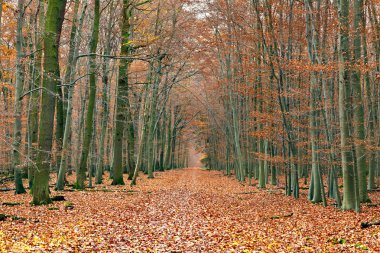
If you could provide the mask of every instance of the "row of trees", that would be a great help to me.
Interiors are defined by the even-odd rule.
[[[326,197],[334,198],[337,205],[345,210],[354,209],[360,212],[360,203],[369,201],[368,191],[379,186],[380,150],[380,89],[378,78],[380,67],[380,45],[379,6],[376,1],[348,0],[333,1],[315,0],[296,1],[256,0],[243,1],[231,0],[218,0],[204,3],[205,10],[199,13],[206,28],[202,34],[202,42],[209,59],[204,59],[202,72],[205,79],[204,97],[213,107],[204,112],[208,115],[197,128],[203,137],[206,155],[204,161],[209,167],[224,170],[227,175],[234,171],[238,180],[257,179],[259,188],[265,188],[267,183],[276,184],[278,172],[284,173],[286,182],[286,194],[299,198],[299,179],[304,177],[305,183],[310,174],[309,200],[315,203],[322,202],[327,205]],[[339,189],[339,177],[343,176],[343,201]],[[327,177],[328,192],[323,188]]]
[[[1,5],[6,14],[0,23],[6,25],[1,28],[2,47],[8,50],[2,50],[1,64],[2,114],[2,157],[1,166],[4,173],[7,164],[14,173],[16,193],[24,193],[25,189],[22,180],[23,175],[27,175],[34,205],[49,203],[49,180],[51,171],[57,171],[56,190],[64,190],[66,174],[76,170],[76,188],[83,189],[89,185],[102,183],[104,170],[110,170],[113,185],[124,185],[123,173],[128,173],[131,184],[135,184],[139,171],[143,171],[153,178],[153,171],[186,166],[188,158],[188,140],[185,134],[185,128],[195,114],[189,110],[189,100],[181,97],[181,85],[195,73],[189,61],[190,48],[184,43],[188,36],[183,30],[186,23],[191,21],[191,16],[186,20],[184,2],[173,1],[103,0],[44,0],[32,1],[18,0],[17,5],[12,1],[2,1]]]
[[[377,1],[349,0],[332,1],[316,0],[295,1],[253,0],[177,1],[171,0],[72,0],[26,1],[20,0],[16,3],[3,1],[1,36],[1,74],[2,104],[1,166],[9,165],[14,173],[17,194],[25,191],[21,180],[26,168],[34,204],[49,202],[49,173],[54,168],[58,173],[56,188],[62,190],[65,183],[65,175],[74,168],[77,173],[75,188],[83,189],[87,184],[101,183],[104,170],[110,169],[114,184],[124,184],[123,173],[128,173],[131,184],[135,184],[138,172],[143,170],[151,179],[154,171],[186,166],[189,142],[196,136],[198,148],[205,151],[204,161],[211,168],[222,170],[227,174],[235,174],[239,181],[257,179],[259,188],[265,188],[267,183],[278,184],[278,173],[285,174],[286,194],[299,198],[300,179],[310,184],[308,197],[312,202],[327,205],[327,197],[334,198],[337,205],[346,210],[353,209],[360,212],[360,204],[369,200],[368,191],[379,186],[380,151],[380,89],[378,82],[380,67],[380,40],[379,7]],[[339,189],[341,176],[343,184],[343,199]]]

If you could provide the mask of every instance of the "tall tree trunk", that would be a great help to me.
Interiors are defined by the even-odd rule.
[[[32,203],[37,205],[42,204],[46,204],[50,202],[49,193],[49,173],[53,135],[53,131],[55,108],[55,94],[60,84],[60,80],[59,57],[58,53],[61,29],[64,18],[65,9],[67,0],[49,0],[46,16],[44,39],[44,62],[43,89],[41,101],[39,138],[37,158],[37,167],[35,171],[33,187],[33,198]]]
[[[22,125],[21,121],[22,113],[22,102],[20,97],[23,89],[24,81],[24,71],[22,62],[23,54],[23,36],[22,32],[24,20],[24,0],[19,0],[18,3],[17,33],[16,38],[16,75],[15,102],[14,106],[15,120],[14,128],[13,145],[13,164],[15,184],[15,194],[21,194],[26,192],[22,182],[20,154],[21,150],[20,150],[22,138]]]
[[[103,70],[102,77],[103,88],[102,95],[102,102],[103,108],[101,124],[101,133],[99,147],[99,153],[96,168],[95,184],[102,184],[102,179],[104,168],[105,139],[106,137],[107,128],[109,116],[109,101],[108,97],[109,91],[110,59],[108,58],[103,59],[102,72]],[[113,10],[114,5],[114,1],[112,1],[109,8],[109,14],[106,34],[106,38],[109,38],[111,36],[113,19],[114,9]],[[111,44],[110,46],[111,41],[107,40],[104,51],[105,56],[111,54]]]
[[[376,147],[376,131],[375,127],[376,123],[376,115],[375,117],[376,110],[376,102],[374,98],[375,92],[371,85],[370,74],[368,71],[365,75],[365,83],[366,97],[368,113],[368,131],[367,138],[368,144],[372,147]],[[367,189],[371,190],[376,188],[375,178],[376,170],[376,151],[370,149],[368,153],[369,154],[368,165],[368,182]],[[367,20],[364,14],[362,20],[363,34],[362,32],[363,46],[363,54],[364,62],[365,66],[368,66],[368,56],[367,41],[366,26]]]
[[[36,151],[38,144],[39,114],[39,106],[40,92],[33,92],[30,96],[29,118],[28,120],[29,124],[28,139],[29,145],[28,155],[31,160],[34,161],[36,160]],[[35,78],[32,79],[33,85],[30,89],[36,89],[41,87],[42,75],[43,77],[42,68],[43,61],[41,49],[43,48],[40,32],[41,34],[44,28],[45,14],[45,7],[44,0],[39,0],[38,7],[38,25],[35,29],[34,34],[34,39],[37,43],[36,47],[35,64]],[[28,166],[28,175],[29,187],[32,191],[33,187],[34,175],[35,166]]]
[[[369,200],[367,189],[367,175],[366,152],[365,142],[364,115],[364,108],[362,99],[361,80],[361,74],[359,69],[355,69],[352,71],[351,82],[352,91],[353,99],[353,108],[355,147],[356,163],[356,167],[358,177],[359,197],[360,202],[365,202]],[[361,61],[361,38],[362,34],[363,4],[363,0],[354,0],[354,29],[355,33],[353,42],[354,46],[353,62],[354,66]]]
[[[319,166],[317,136],[317,121],[316,123],[317,117],[316,113],[317,101],[317,76],[314,70],[310,75],[310,112],[309,119],[311,151],[312,155],[312,171],[309,192],[309,198],[313,203],[317,203],[322,201],[322,188],[321,181],[322,177],[320,173]],[[317,58],[318,56],[316,51],[314,51],[318,49],[318,34],[315,27],[314,14],[313,6],[310,1],[306,0],[305,2],[306,16],[306,33],[308,44],[308,53],[311,64],[313,65],[317,63]]]
[[[157,111],[157,103],[160,81],[161,83],[162,69],[162,60],[164,56],[159,54],[158,56],[157,69],[155,72],[153,80],[153,87],[151,96],[150,107],[149,120],[148,125],[149,123],[148,130],[148,141],[147,145],[148,155],[147,160],[148,158],[148,178],[154,178],[153,172],[154,170],[155,159],[154,152],[154,139],[156,131]]]
[[[87,2],[85,2],[80,20],[79,27],[77,30],[77,24],[76,24],[78,8],[77,3],[80,1],[76,1],[74,9],[74,22],[71,31],[71,36],[68,63],[69,66],[67,70],[71,73],[66,73],[65,81],[68,91],[66,109],[65,107],[66,115],[64,133],[62,145],[62,151],[60,164],[56,186],[56,190],[60,191],[64,190],[65,177],[68,161],[69,144],[70,140],[71,133],[72,113],[72,99],[74,91],[73,83],[78,59],[78,54],[79,46],[81,42],[81,31],[82,31],[84,15],[87,8]]]
[[[373,177],[373,181],[375,181],[374,177],[378,177],[377,185],[379,188],[380,180],[379,174],[380,172],[380,148],[379,150],[380,144],[380,104],[379,100],[380,96],[380,88],[376,88],[376,82],[377,78],[372,78],[371,83],[371,87],[372,93],[371,95],[372,99],[371,103],[372,105],[372,109],[374,118],[373,121],[376,126],[373,128],[377,129],[377,140],[378,141],[374,140],[374,146],[378,148],[374,155],[375,159],[377,154],[377,162],[375,161],[373,162],[378,169],[372,174],[371,167],[369,169],[369,177],[370,177],[369,181],[370,183]],[[367,5],[368,7],[368,14],[371,25],[372,31],[372,35],[373,33],[372,39],[374,42],[376,68],[376,70],[374,77],[376,77],[380,71],[380,29],[378,17],[375,4],[373,1],[369,1]]]
[[[348,66],[350,60],[349,39],[349,0],[340,0],[339,5],[339,26],[340,30],[339,39],[339,117],[341,136],[341,151],[342,159],[343,181],[343,195],[342,210],[349,210],[354,209],[360,212],[360,208],[357,203],[356,188],[357,186],[355,180],[355,168],[353,164],[353,159],[351,147],[351,141],[349,130],[349,126],[351,111],[351,107],[350,94],[351,96],[350,82]]]
[[[122,153],[124,127],[126,120],[126,111],[131,109],[126,107],[130,105],[125,101],[129,101],[128,86],[128,72],[130,60],[125,59],[121,59],[119,66],[119,77],[117,90],[116,107],[116,118],[115,131],[113,143],[113,178],[112,185],[124,185],[123,174],[122,162],[123,152]],[[132,16],[133,7],[129,0],[123,0],[123,18],[121,30],[122,36],[121,46],[121,50],[120,54],[126,58],[130,54],[131,48],[129,42],[131,34],[131,30],[130,19]]]
[[[94,13],[94,20],[91,39],[90,44],[90,56],[89,60],[90,68],[90,89],[88,105],[86,117],[84,136],[84,141],[81,154],[81,159],[77,176],[76,185],[77,189],[84,189],[85,185],[87,166],[87,160],[89,152],[90,145],[92,137],[93,127],[93,121],[95,104],[96,94],[96,81],[97,77],[96,70],[96,55],[95,57],[98,42],[99,34],[100,7],[100,0],[95,0]]]

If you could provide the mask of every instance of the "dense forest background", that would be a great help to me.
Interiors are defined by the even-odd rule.
[[[380,60],[380,4],[377,0],[331,1],[326,0],[284,1],[268,0],[158,1],[116,0],[29,0],[5,1],[1,2],[0,80],[1,97],[0,104],[0,169],[5,179],[15,180],[15,193],[25,193],[25,186],[31,190],[34,204],[49,204],[49,173],[56,174],[55,190],[64,190],[66,175],[75,172],[74,188],[80,189],[102,183],[104,172],[109,170],[113,185],[126,184],[122,173],[127,173],[132,186],[141,171],[153,178],[154,172],[186,167],[195,154],[201,154],[204,166],[235,175],[239,181],[256,181],[259,188],[265,188],[267,184],[277,185],[282,177],[286,194],[299,198],[300,182],[309,185],[308,199],[314,203],[322,202],[326,206],[330,197],[342,209],[360,211],[360,204],[370,201],[368,191],[379,187],[380,153],[380,89],[379,82]],[[27,177],[28,185],[23,184],[22,177]]]

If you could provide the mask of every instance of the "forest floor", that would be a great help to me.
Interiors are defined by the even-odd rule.
[[[150,180],[143,176],[139,178],[137,186],[109,186],[110,181],[85,191],[66,191],[60,194],[52,190],[52,195],[64,195],[67,202],[56,202],[47,206],[30,206],[31,196],[27,194],[15,196],[13,192],[0,192],[1,202],[19,202],[16,206],[0,205],[0,212],[9,215],[4,221],[0,221],[0,252],[296,252],[380,252],[380,226],[375,226],[365,229],[360,228],[360,222],[380,220],[380,206],[363,206],[363,213],[344,212],[332,206],[324,207],[306,201],[306,190],[302,190],[300,200],[284,196],[284,189],[274,187],[259,191],[255,186],[244,185],[229,177],[223,176],[221,172],[207,171],[195,168],[160,173],[155,173],[155,179]],[[371,193],[372,203],[380,203],[380,193]],[[71,209],[67,208],[69,200],[75,206]]]

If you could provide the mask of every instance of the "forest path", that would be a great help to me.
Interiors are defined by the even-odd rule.
[[[330,252],[359,252],[361,247],[368,248],[370,252],[379,252],[380,229],[376,226],[366,230],[359,229],[360,221],[377,218],[369,211],[356,215],[351,212],[344,213],[333,207],[324,208],[319,205],[314,205],[306,201],[304,191],[300,200],[283,196],[283,190],[273,187],[266,190],[259,190],[254,186],[243,185],[231,177],[223,176],[221,172],[207,171],[197,168],[190,168],[159,173],[155,173],[156,179],[150,180],[143,175],[138,179],[138,185],[132,188],[128,186],[109,186],[109,179],[103,185],[84,191],[64,192],[65,198],[75,204],[74,209],[65,211],[61,201],[48,206],[60,208],[57,210],[50,210],[45,206],[34,207],[29,205],[30,195],[23,195],[23,205],[14,207],[0,206],[1,212],[26,218],[26,220],[0,222],[0,252],[20,252],[37,251],[43,249],[48,252],[274,252],[314,252],[318,250]],[[1,195],[3,201],[20,201],[20,196],[14,196],[12,192]],[[56,195],[61,193],[51,192]]]

